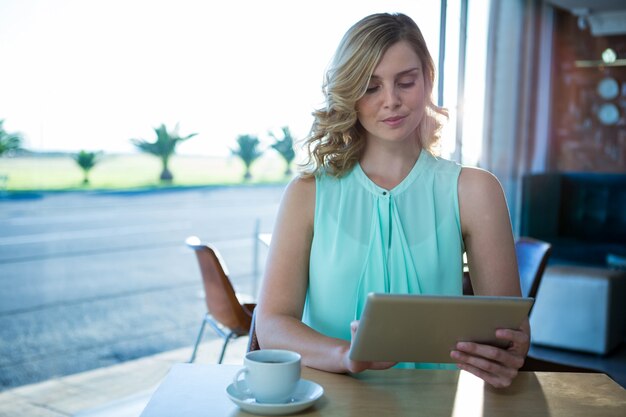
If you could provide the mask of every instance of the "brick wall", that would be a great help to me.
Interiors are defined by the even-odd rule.
[[[626,172],[626,35],[596,37],[591,35],[588,29],[582,31],[577,24],[577,18],[564,11],[557,11],[555,26],[552,104],[552,118],[549,169],[560,171],[597,172]],[[617,54],[617,61],[611,65],[602,62],[602,53],[609,47]],[[609,116],[616,111],[618,115],[617,121],[602,122],[600,115],[602,110]],[[604,98],[598,88],[601,82],[606,88]],[[611,90],[617,82],[616,96]]]

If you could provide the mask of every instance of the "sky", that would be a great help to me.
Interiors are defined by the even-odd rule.
[[[361,0],[357,2],[336,0],[294,1],[285,0],[212,2],[199,0],[0,0],[0,119],[5,119],[5,129],[23,133],[26,148],[39,151],[77,151],[81,149],[119,153],[137,152],[129,138],[155,139],[154,128],[164,123],[171,129],[178,123],[180,135],[199,134],[178,147],[179,154],[228,155],[239,134],[253,134],[270,144],[267,131],[289,126],[297,140],[307,134],[312,120],[310,113],[322,103],[321,84],[324,71],[343,33],[356,21],[368,14],[382,11],[407,13],[419,24],[436,63],[439,49],[439,2],[430,0]]]

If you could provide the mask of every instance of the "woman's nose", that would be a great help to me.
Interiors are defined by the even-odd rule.
[[[385,91],[383,98],[384,98],[384,107],[389,108],[394,108],[400,105],[400,98],[399,93],[396,88],[390,88]]]

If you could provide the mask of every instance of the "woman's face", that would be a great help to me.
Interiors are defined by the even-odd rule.
[[[425,105],[424,91],[425,87],[422,65],[419,58],[407,42],[401,41],[389,47],[376,67],[370,80],[365,95],[357,101],[356,108],[359,121],[366,131],[366,141],[376,140],[399,142],[416,138],[416,131],[423,117]]]

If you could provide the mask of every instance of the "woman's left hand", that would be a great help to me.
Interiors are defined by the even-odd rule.
[[[457,368],[470,372],[496,388],[509,387],[523,365],[530,346],[530,337],[525,325],[520,330],[504,329],[498,329],[495,334],[498,339],[509,342],[509,348],[502,348],[471,342],[458,342],[455,350],[451,351],[450,356],[457,362]]]

